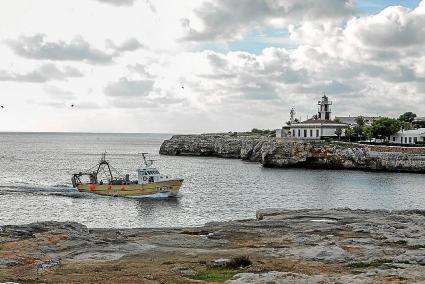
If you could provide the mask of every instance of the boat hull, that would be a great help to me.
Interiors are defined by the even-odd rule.
[[[169,180],[158,182],[143,184],[114,185],[104,184],[103,185],[97,184],[78,184],[77,188],[79,192],[88,192],[108,196],[130,197],[134,198],[141,197],[146,197],[150,195],[171,196],[176,196],[182,184],[183,180],[181,179],[177,179],[175,180]]]

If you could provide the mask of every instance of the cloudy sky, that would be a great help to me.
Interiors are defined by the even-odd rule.
[[[317,101],[325,91],[334,102],[334,115],[380,115],[397,116],[404,111],[413,111],[425,117],[425,0],[226,0],[190,0],[180,1],[158,0],[1,0],[0,5],[0,106],[0,131],[150,132],[183,133],[279,128],[288,119],[290,107],[295,107],[298,116],[303,119],[315,113]]]

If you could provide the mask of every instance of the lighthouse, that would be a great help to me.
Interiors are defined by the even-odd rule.
[[[328,121],[331,120],[331,109],[332,101],[329,101],[327,95],[326,97],[325,93],[320,101],[318,101],[319,108],[318,109],[318,119],[320,120],[324,120]]]

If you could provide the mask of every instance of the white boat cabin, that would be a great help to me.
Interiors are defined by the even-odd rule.
[[[146,184],[155,182],[159,182],[168,180],[168,176],[164,176],[160,174],[160,173],[156,168],[152,167],[144,167],[146,168],[141,168],[137,170],[138,174],[138,184]]]
[[[143,158],[144,165],[142,167],[137,170],[138,176],[138,184],[145,184],[164,181],[171,179],[167,176],[163,176],[158,170],[158,169],[152,166],[154,160],[147,160],[145,156],[146,153],[141,153]]]

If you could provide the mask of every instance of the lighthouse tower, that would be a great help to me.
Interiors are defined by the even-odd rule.
[[[329,101],[327,96],[324,94],[321,100],[321,101],[318,102],[319,107],[318,110],[318,119],[321,120],[331,120],[331,109],[332,101]]]
[[[290,125],[294,124],[295,122],[295,117],[296,111],[295,113],[295,108],[291,108],[290,113]]]

